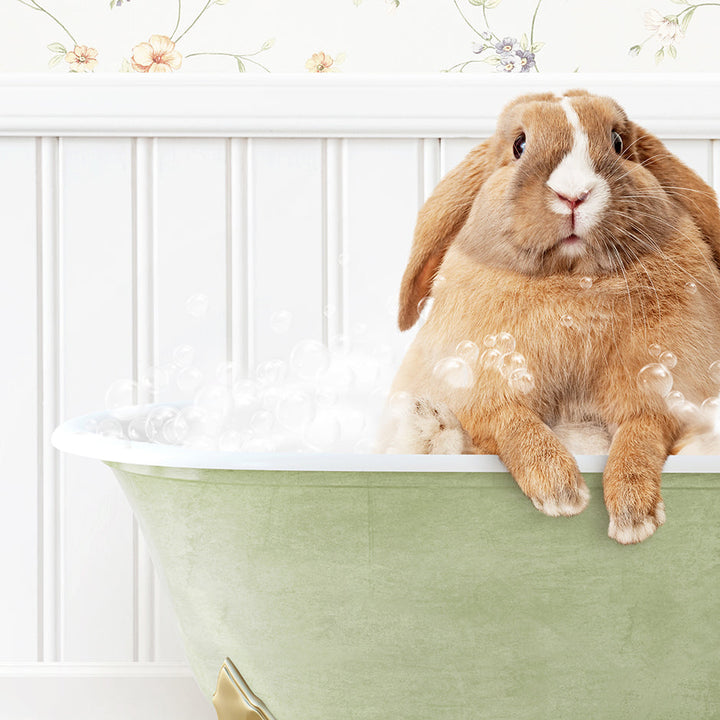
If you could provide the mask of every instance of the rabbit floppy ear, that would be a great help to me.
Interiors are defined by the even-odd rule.
[[[491,172],[488,157],[489,140],[471,150],[462,163],[444,177],[419,212],[409,261],[401,283],[398,322],[400,330],[406,330],[413,326],[419,316],[418,303],[429,293],[432,282],[450,244],[465,223],[476,195]]]
[[[659,139],[635,124],[631,123],[636,139],[630,149],[635,152],[635,160],[640,163],[653,174],[670,197],[684,207],[692,217],[712,251],[716,265],[720,268],[720,210],[715,192],[699,175],[689,168],[670,152]]]

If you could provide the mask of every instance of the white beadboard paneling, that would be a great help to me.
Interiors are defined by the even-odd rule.
[[[472,149],[482,142],[483,138],[451,138],[442,140],[441,157],[441,176],[443,176],[459,164]]]
[[[0,622],[0,660],[37,660],[39,651],[38,624],[38,533],[39,481],[41,473],[38,372],[39,334],[37,279],[38,256],[36,177],[36,142],[32,139],[0,138],[0,323],[5,339],[4,352],[0,353],[0,395],[3,409],[0,420],[0,545],[3,549],[0,564],[3,590],[0,594],[0,617],[13,620]]]
[[[103,404],[106,390],[114,379],[133,376],[131,149],[131,141],[121,139],[63,139],[60,146],[60,192],[62,351],[63,416],[79,415]],[[109,470],[77,457],[65,457],[62,490],[62,621],[60,659],[74,661],[131,660],[133,656],[133,598],[132,515]]]
[[[666,147],[674,154],[678,156],[681,160],[701,176],[705,181],[712,182],[712,142],[708,140],[665,140]]]
[[[372,341],[389,345],[398,353],[406,346],[409,336],[402,336],[397,329],[397,299],[401,280],[410,252],[414,227],[421,199],[421,192],[427,185],[423,179],[424,149],[421,141],[407,139],[402,140],[354,139],[348,141],[347,160],[348,195],[346,216],[347,234],[345,269],[349,307],[347,332],[351,334],[364,329]],[[429,168],[433,178],[436,174],[434,168]]]
[[[187,667],[168,664],[96,664],[90,665],[45,663],[32,665],[16,664],[12,666],[0,665],[0,718],[6,720],[128,720],[214,720],[216,715],[210,702],[201,692]]]
[[[195,364],[204,374],[206,383],[213,381],[216,366],[227,359],[229,352],[227,337],[228,287],[228,240],[226,194],[226,142],[221,139],[162,139],[157,142],[156,197],[155,219],[157,236],[154,258],[155,318],[155,363],[160,364],[172,362],[175,347],[188,345],[195,349]],[[200,297],[206,301],[207,309],[198,301]],[[179,391],[175,390],[167,395],[177,397]]]
[[[274,358],[287,359],[291,349],[298,341],[308,338],[323,340],[323,229],[322,146],[319,140],[261,139],[252,141],[252,227],[250,232],[252,285],[254,290],[253,347],[255,364]],[[278,313],[290,313],[292,317],[289,328],[285,330],[275,321]]]

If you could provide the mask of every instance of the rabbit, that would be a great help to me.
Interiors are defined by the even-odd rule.
[[[523,95],[508,104],[499,117],[495,134],[477,147],[441,181],[419,212],[410,257],[401,283],[398,324],[405,331],[417,322],[424,299],[433,298],[429,314],[409,347],[392,384],[393,421],[386,425],[384,442],[387,452],[496,453],[533,504],[546,515],[577,515],[587,506],[590,496],[573,456],[552,427],[580,422],[594,424],[610,443],[602,482],[611,538],[623,544],[642,542],[666,521],[660,479],[664,463],[703,423],[696,406],[719,391],[707,368],[720,357],[720,215],[714,191],[655,137],[631,121],[615,100],[574,89],[560,97],[552,93]],[[655,356],[669,350],[665,363],[673,369],[666,369]],[[458,361],[458,343],[465,343],[464,360]]]

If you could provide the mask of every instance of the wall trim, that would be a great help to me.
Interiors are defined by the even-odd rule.
[[[187,666],[174,663],[114,663],[92,664],[57,663],[0,664],[0,717],[16,720],[38,720],[42,718],[94,720],[100,716],[104,720],[155,720],[159,718],[172,718],[176,720],[212,720],[215,716],[211,703],[201,692]]]
[[[526,91],[560,91],[580,86],[616,98],[634,119],[666,138],[720,139],[720,74],[501,74],[463,75],[457,74],[377,75],[230,75],[202,74],[169,76],[12,74],[0,75],[0,136],[85,136],[156,137],[160,136],[223,137],[442,137],[483,136],[492,133],[498,111],[511,98]]]

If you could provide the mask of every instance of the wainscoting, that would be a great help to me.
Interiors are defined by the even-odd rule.
[[[631,117],[662,136],[670,148],[706,179],[720,188],[720,80],[715,76],[545,76],[501,78],[473,76],[236,78],[232,76],[167,78],[0,76],[0,323],[5,341],[0,352],[0,544],[3,548],[0,639],[0,718],[82,718],[76,698],[89,692],[88,717],[197,719],[214,716],[187,669],[173,614],[127,504],[109,471],[98,462],[60,455],[48,445],[51,432],[62,419],[102,408],[107,387],[117,378],[141,379],[146,369],[171,360],[176,346],[192,345],[207,373],[220,361],[233,362],[242,373],[271,357],[286,357],[293,344],[306,337],[322,340],[367,327],[373,338],[398,350],[406,344],[394,323],[395,297],[409,249],[416,212],[442,175],[491,130],[504,102],[522,92],[582,86],[617,97]],[[208,311],[199,318],[187,312],[187,299],[197,292],[207,297]],[[281,310],[292,314],[289,329],[279,334],[271,319]]]

